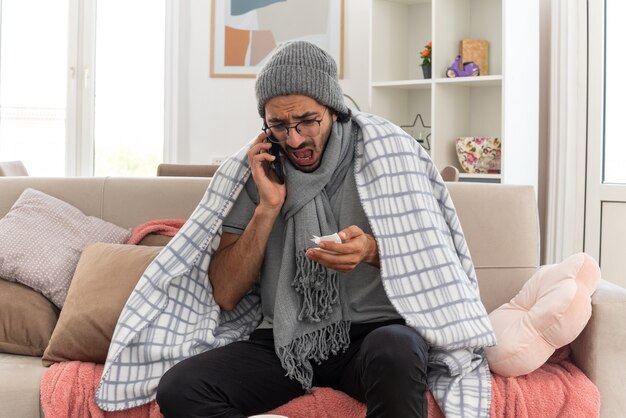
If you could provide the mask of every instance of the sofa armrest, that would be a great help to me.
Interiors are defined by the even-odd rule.
[[[623,391],[626,386],[626,332],[624,324],[626,317],[626,289],[602,279],[592,298],[592,315],[586,327],[578,337],[571,345],[574,363],[595,383],[599,390],[601,397],[601,418],[623,417],[626,410],[626,398]]]

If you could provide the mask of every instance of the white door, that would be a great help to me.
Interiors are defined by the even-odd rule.
[[[599,261],[605,279],[626,287],[626,270],[624,262],[626,258],[626,78],[624,74],[626,67],[626,56],[624,52],[624,42],[626,38],[626,3],[622,0],[589,0],[588,17],[589,21],[588,46],[588,127],[587,150],[587,188],[584,249]]]

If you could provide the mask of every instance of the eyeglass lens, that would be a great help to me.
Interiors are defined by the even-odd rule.
[[[264,132],[268,133],[268,129],[272,135],[268,138],[273,142],[283,142],[287,140],[289,136],[289,131],[294,128],[298,134],[302,136],[314,136],[319,135],[321,123],[326,112],[326,110],[319,120],[314,119],[301,121],[293,126],[277,125],[264,128]]]

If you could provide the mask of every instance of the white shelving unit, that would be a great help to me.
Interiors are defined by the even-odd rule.
[[[482,181],[537,185],[539,80],[538,76],[539,18],[538,0],[519,1],[513,0],[371,0],[371,27],[370,108],[373,113],[380,115],[399,125],[410,125],[418,112],[430,126],[430,154],[439,168],[452,164],[462,171],[455,150],[455,138],[462,136],[496,136],[502,140],[502,166],[500,175],[462,175],[462,181]],[[459,42],[463,39],[484,39],[489,41],[489,74],[476,77],[446,78],[446,70],[459,52]],[[433,41],[432,79],[422,79],[420,52],[429,41]],[[410,132],[417,137],[419,127]]]

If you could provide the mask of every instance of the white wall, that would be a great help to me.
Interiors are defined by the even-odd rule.
[[[178,163],[211,163],[213,158],[227,156],[235,152],[256,136],[260,130],[262,122],[257,112],[254,90],[254,79],[228,78],[209,78],[211,4],[210,0],[180,0],[180,38],[179,51],[180,55],[178,152]],[[345,93],[354,98],[362,110],[369,110],[369,40],[370,2],[361,0],[345,0],[344,35],[344,77],[341,83]]]

